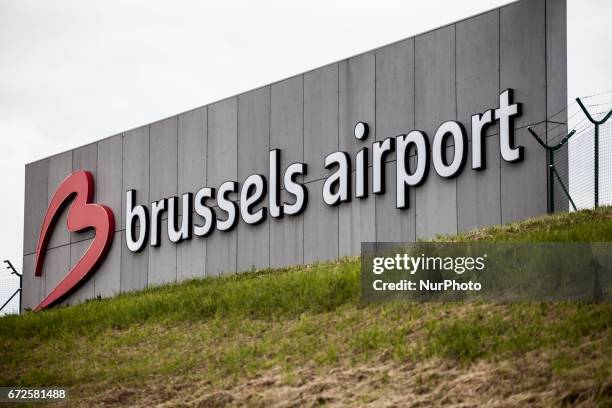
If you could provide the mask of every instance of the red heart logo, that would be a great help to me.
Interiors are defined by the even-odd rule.
[[[87,171],[74,171],[60,185],[54,195],[45,214],[36,250],[35,271],[35,276],[41,276],[45,254],[50,236],[61,210],[74,198],[68,212],[67,227],[69,231],[76,232],[91,228],[95,229],[95,236],[90,246],[78,262],[49,294],[42,301],[33,311],[37,311],[53,305],[75,290],[95,269],[99,265],[110,248],[114,237],[115,223],[113,212],[107,206],[91,203],[94,193],[94,180],[92,174]]]

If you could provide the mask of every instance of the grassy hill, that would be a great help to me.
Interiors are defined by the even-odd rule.
[[[69,406],[287,406],[517,406],[612,406],[612,304],[573,303],[423,303],[393,302],[369,304],[360,303],[359,259],[351,258],[334,262],[190,281],[44,312],[0,318],[0,386],[67,386],[70,390]],[[552,216],[438,239],[459,241],[476,240],[512,242],[561,241],[612,241],[612,207]]]

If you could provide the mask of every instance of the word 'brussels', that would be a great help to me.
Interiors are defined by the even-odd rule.
[[[280,168],[281,154],[280,148],[269,151],[269,173],[267,178],[260,174],[249,175],[239,187],[238,181],[226,181],[216,188],[205,186],[195,193],[186,193],[179,197],[162,198],[151,203],[149,207],[136,204],[137,192],[133,190],[126,191],[126,240],[128,248],[135,252],[142,250],[149,240],[151,246],[160,246],[161,221],[166,212],[168,220],[168,237],[171,242],[177,243],[195,237],[206,237],[216,229],[222,232],[231,231],[237,224],[239,215],[246,224],[256,225],[264,221],[268,214],[273,218],[299,215],[304,211],[308,201],[308,188],[301,180],[307,173],[307,163],[291,163],[282,173]],[[351,200],[353,196],[358,199],[366,199],[370,191],[374,194],[384,194],[386,190],[385,181],[386,157],[395,151],[396,191],[396,209],[408,208],[408,187],[417,187],[426,181],[431,163],[436,173],[443,178],[457,177],[465,165],[468,145],[465,127],[457,121],[446,121],[439,126],[431,143],[424,131],[416,130],[372,143],[372,181],[368,173],[369,147],[364,147],[355,154],[354,170],[351,157],[347,152],[337,151],[330,154],[323,159],[324,167],[332,171],[323,184],[322,195],[324,203],[334,206]],[[512,90],[508,89],[499,95],[499,107],[471,116],[471,169],[477,171],[486,169],[485,129],[496,122],[500,123],[499,141],[501,157],[508,162],[519,162],[523,160],[524,150],[522,146],[514,146],[513,119],[521,114],[521,103],[512,103]],[[355,126],[354,133],[356,140],[365,141],[368,136],[368,124],[359,121]],[[449,160],[445,147],[447,138],[452,138],[454,153]],[[284,187],[288,201],[282,200],[280,192]],[[414,169],[409,164],[409,156],[414,156]],[[355,184],[352,186],[351,173],[355,170]],[[267,196],[268,207],[262,206]]]

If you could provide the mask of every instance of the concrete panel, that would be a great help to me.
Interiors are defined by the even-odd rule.
[[[237,180],[237,123],[238,119],[237,106],[237,98],[233,97],[210,105],[208,111],[208,148],[207,171],[207,184],[212,187],[216,188],[225,181],[232,180]]]
[[[546,28],[545,19],[545,0],[523,0],[500,8],[500,90],[511,88],[515,90],[514,95],[514,100],[523,103],[523,115],[515,120],[514,127],[521,127],[544,120],[546,115],[546,63],[545,32]]]
[[[431,142],[438,127],[441,123],[456,118],[455,62],[455,26],[447,26],[419,36],[415,38],[415,101],[416,105],[415,116],[415,128],[426,132]]]
[[[501,224],[500,179],[500,164],[499,135],[484,138],[486,157],[486,169],[478,171],[471,170],[471,142],[467,144],[468,148],[466,166],[457,179],[457,204],[458,230],[462,231],[474,229],[486,225]]]
[[[70,245],[67,245],[50,249],[46,252],[43,270],[43,274],[45,281],[45,287],[44,296],[47,296],[67,274],[69,271],[71,258],[70,257]]]
[[[235,273],[237,265],[237,235],[236,231],[232,231],[224,232],[216,230],[206,238],[206,276],[217,276],[222,274]]]
[[[194,278],[200,278],[205,276],[206,252],[206,238],[194,236],[191,240],[181,242],[180,244],[176,245],[177,279],[179,281]]]
[[[207,107],[203,107],[180,115],[178,119],[178,195],[189,192],[195,193],[201,188],[206,185],[207,135]],[[182,206],[178,207],[182,210]]]
[[[72,151],[72,171],[85,170],[90,172],[94,176],[94,180],[98,179],[97,178],[97,144],[93,143],[76,149]]]
[[[48,196],[47,203],[50,202],[60,184],[72,173],[72,151],[49,157],[48,190]],[[57,220],[56,225],[51,234],[48,246],[51,248],[70,244],[70,234],[67,228],[67,224],[68,206],[66,206]]]
[[[23,257],[23,264],[22,271],[23,275],[22,288],[22,311],[29,310],[37,306],[44,296],[45,286],[44,276],[38,277],[34,276],[34,272],[35,254],[31,254]]]
[[[109,207],[114,214],[116,230],[120,230],[122,222],[122,178],[123,156],[123,135],[118,135],[103,140],[98,143],[97,150],[97,173],[95,182],[96,188],[95,196],[96,201]],[[118,246],[120,241],[116,241]]]
[[[178,145],[179,160],[178,165],[178,195],[189,192],[195,193],[206,184],[207,143],[208,139],[208,107],[202,107],[179,116]],[[177,280],[182,280],[205,276],[205,265],[206,243],[205,239],[194,236],[191,240],[182,242],[176,246],[176,258]],[[182,214],[182,205],[178,209]]]
[[[298,215],[296,216],[285,216],[281,219],[271,218],[268,221],[270,229],[270,266],[273,267],[302,264],[304,261],[304,215]],[[281,190],[281,198],[284,202],[290,200],[286,191]]]
[[[238,236],[237,271],[247,271],[253,269],[262,269],[270,267],[270,229],[269,220],[257,225],[248,225],[241,220],[236,230]]]
[[[266,86],[246,93],[239,96],[238,101],[238,180],[241,184],[250,174],[258,174],[267,175],[269,171],[268,166],[270,135],[270,87]]]
[[[304,146],[303,121],[303,106],[304,99],[303,90],[303,76],[300,75],[271,85],[271,103],[270,144],[271,149],[277,148],[281,149],[281,169],[283,170],[287,168],[289,164],[297,162],[303,162],[304,156],[303,150]]]
[[[93,299],[95,296],[94,286],[95,286],[94,280],[98,271],[91,275],[65,300],[61,304],[70,305],[81,303],[89,299]],[[93,241],[92,239],[88,239],[73,243],[70,246],[70,270],[75,266],[85,253]]]
[[[334,259],[338,257],[339,251],[338,247],[339,241],[338,207],[327,206],[323,201],[322,194],[323,180],[307,184],[309,199],[308,206],[304,214],[304,262],[309,263]]]
[[[455,61],[455,26],[449,26],[418,36],[415,40],[415,53],[416,57],[415,70],[415,91],[416,109],[415,124],[417,129],[425,131],[431,143],[436,130],[441,123],[456,118]],[[435,174],[431,160],[428,181],[418,188],[416,195],[416,239],[429,238],[439,234],[457,233],[456,194],[456,179],[444,179]]]
[[[568,113],[565,107],[567,103],[567,7],[566,0],[546,0],[546,66],[547,72],[546,76],[547,82],[547,119],[552,122],[547,122],[547,139],[549,144],[556,144],[568,133],[567,122]],[[566,145],[555,153],[555,166],[566,186],[569,184],[568,163],[568,146]],[[553,184],[555,212],[569,210],[569,199],[556,179]]]
[[[495,10],[456,23],[456,63],[457,109],[457,120],[463,124],[468,132],[468,139],[471,140],[471,115],[484,112],[489,109],[497,108],[499,101],[499,10]],[[498,133],[499,124],[496,122],[487,128],[486,135],[492,135]]]
[[[306,181],[318,180],[326,176],[327,172],[323,165],[325,156],[338,149],[338,64],[332,64],[304,74],[304,160],[309,165]]]
[[[457,213],[457,178],[447,179],[438,176],[433,167],[431,160],[428,179],[423,185],[419,186],[416,192],[416,239],[423,239],[431,238],[440,234],[454,234],[458,232]],[[452,146],[447,148],[447,157],[452,157],[454,149]]]
[[[376,138],[380,140],[408,132],[414,128],[415,103],[414,98],[415,75],[414,54],[414,39],[411,38],[376,50]],[[388,160],[394,160],[395,154],[389,155]]]
[[[262,174],[267,176],[269,172],[268,163],[270,132],[270,87],[263,87],[239,96],[238,143],[238,180],[242,183],[250,174]],[[253,268],[260,269],[269,267],[269,224],[265,222],[258,225],[249,225],[240,220],[236,231],[238,248],[237,257],[237,271],[249,270]],[[256,210],[268,204],[260,204]]]
[[[508,163],[501,160],[501,190],[502,222],[506,223],[547,213],[547,178],[545,150],[538,144],[525,128],[515,131],[515,140],[517,144],[525,147],[525,160],[520,163]],[[542,132],[545,124],[534,127],[538,133]]]
[[[137,190],[136,199],[136,204],[149,204],[149,154],[150,150],[149,127],[148,125],[130,131],[124,134],[123,140],[122,193],[122,202],[121,227],[125,229],[125,192],[131,189]]]
[[[24,236],[23,251],[24,255],[32,254],[36,251],[36,247],[38,240],[43,219],[47,208],[48,192],[48,178],[49,160],[45,159],[26,165],[25,170],[25,175],[24,216]]]
[[[160,199],[177,195],[177,176],[178,168],[177,164],[178,144],[177,136],[178,126],[178,120],[176,116],[150,125],[150,179],[149,183],[150,193],[150,201],[156,201]],[[164,213],[164,218],[167,218],[167,213]]]
[[[371,196],[361,199],[352,197],[351,202],[340,204],[338,208],[339,214],[339,256],[345,256],[360,255],[361,247],[361,242],[372,242],[376,240],[375,215],[375,199]],[[352,174],[352,185],[355,186],[355,171]],[[371,180],[371,167],[369,170]]]
[[[113,296],[121,291],[120,282],[121,284],[121,262],[122,238],[123,232],[117,231],[114,236],[113,243],[109,251],[104,260],[98,268],[93,277],[94,283],[95,296],[104,298]]]
[[[176,245],[169,240],[167,230],[168,225],[166,220],[161,222],[160,245],[159,247],[149,247],[149,261],[148,282],[148,286],[175,282],[177,275]]]
[[[374,51],[348,59],[339,63],[339,146],[340,150],[347,152],[353,157],[356,152],[365,146],[370,144],[376,139],[375,102],[375,70],[376,66]],[[367,123],[369,127],[369,137],[364,141],[359,141],[354,136],[354,126],[359,121]],[[369,159],[371,164],[371,150]]]
[[[567,104],[567,7],[566,0],[546,0],[546,59],[547,101],[546,103],[548,120],[561,123],[567,123],[567,111],[565,108]]]
[[[126,241],[124,233],[121,233],[121,261],[120,286],[121,292],[127,292],[146,288],[148,279],[149,255],[150,246],[146,245],[142,251],[138,253],[131,252],[127,247]]]
[[[409,188],[409,207],[404,209],[396,209],[396,178],[395,161],[386,165],[385,177],[386,193],[381,195],[375,195],[376,225],[376,241],[381,242],[412,242],[416,240],[416,196],[420,188]],[[411,166],[411,170],[414,170],[415,161],[413,155],[409,160]]]
[[[94,176],[94,186],[97,179],[97,145],[95,143],[84,146],[73,151],[72,158],[72,171],[83,170],[89,171]],[[81,232],[70,232],[70,242],[72,243],[93,238],[94,236],[94,232],[92,228]],[[94,200],[97,199],[95,192],[94,194]]]

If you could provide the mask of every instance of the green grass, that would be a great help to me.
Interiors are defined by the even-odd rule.
[[[39,386],[59,385],[73,387],[74,398],[92,398],[110,387],[132,387],[139,389],[162,378],[185,384],[202,383],[213,389],[231,386],[274,369],[282,370],[288,382],[294,377],[296,368],[307,366],[319,371],[339,366],[350,367],[382,361],[397,365],[444,359],[468,368],[479,362],[509,360],[534,354],[541,356],[552,376],[562,381],[588,375],[598,392],[596,400],[602,403],[609,401],[612,372],[612,308],[610,304],[560,303],[470,304],[392,302],[363,305],[360,300],[360,259],[348,258],[340,261],[190,281],[41,312],[0,318],[0,385]],[[612,207],[545,217],[499,227],[492,227],[438,240],[516,242],[612,241]]]

